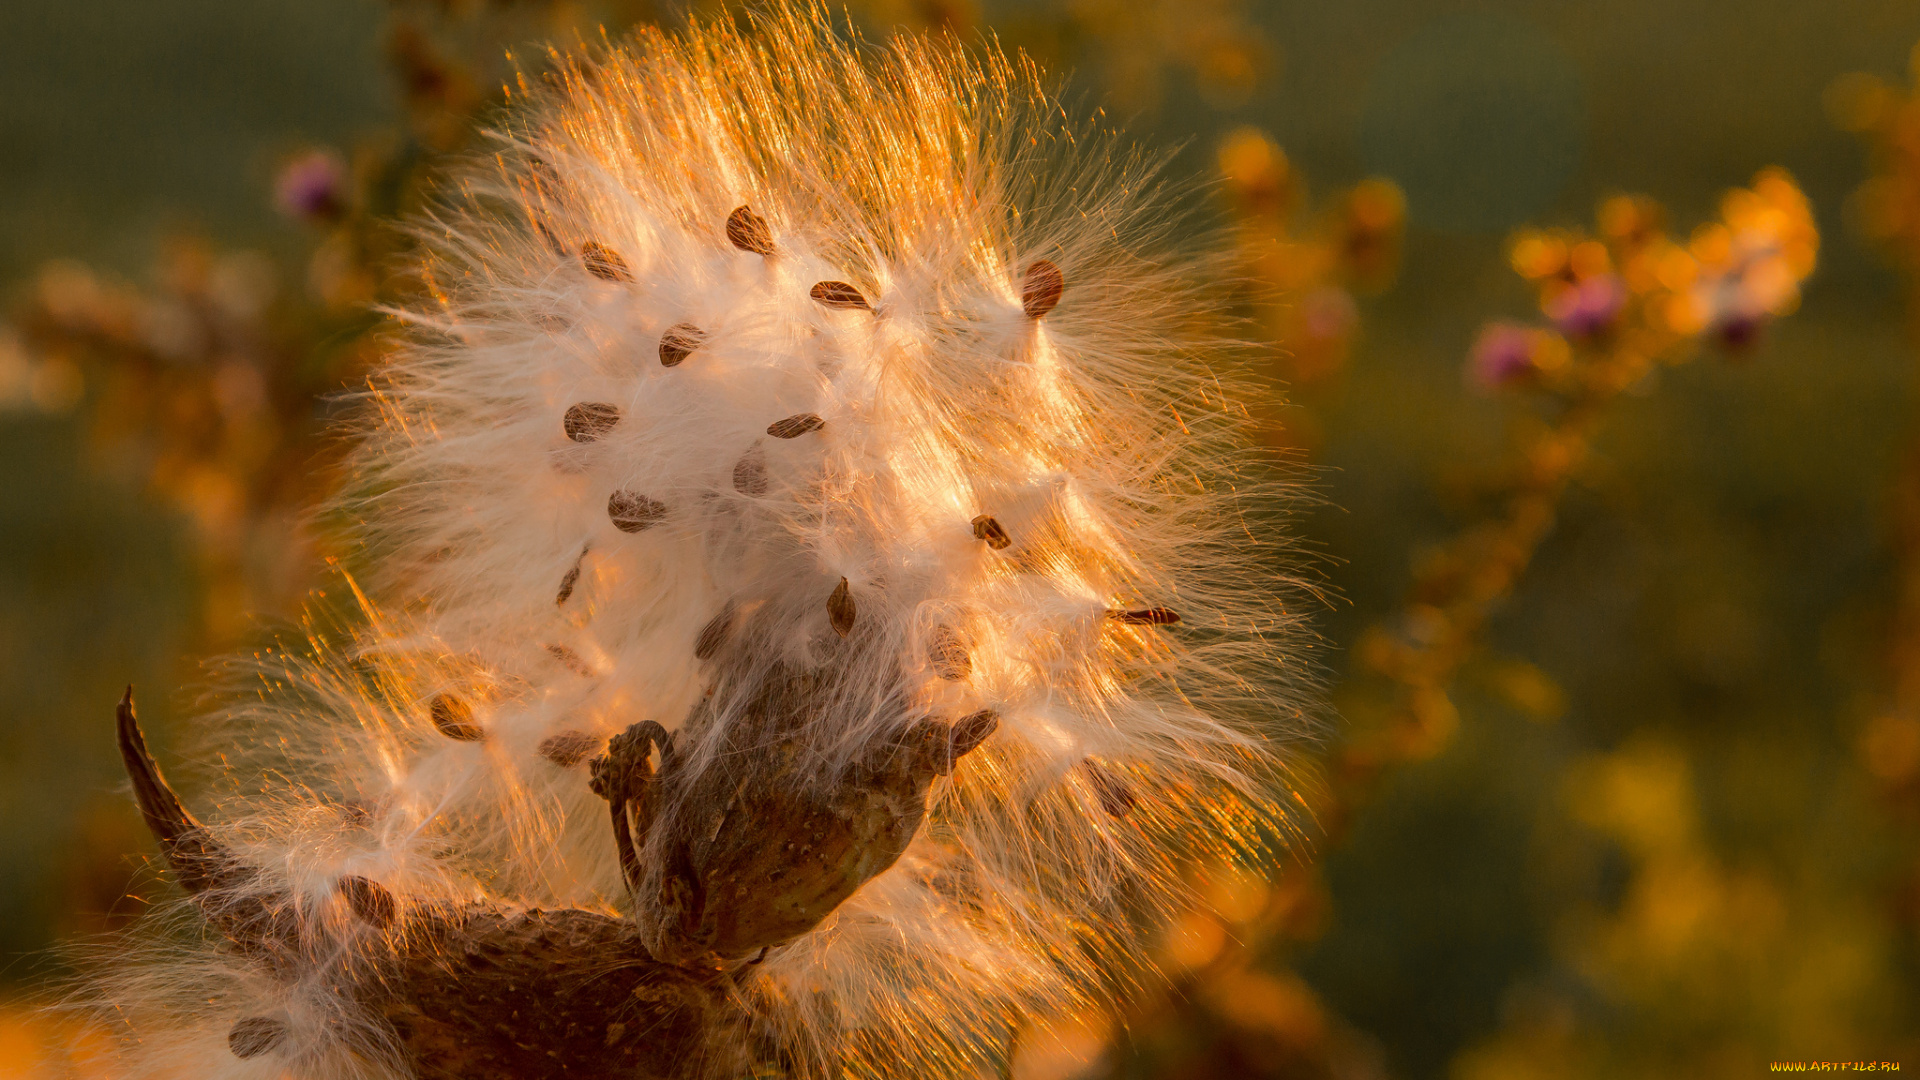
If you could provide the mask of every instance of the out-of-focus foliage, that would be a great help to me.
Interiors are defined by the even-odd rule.
[[[1340,717],[1327,734],[1324,779],[1295,793],[1321,827],[1275,882],[1211,872],[1193,883],[1204,900],[1163,942],[1172,989],[1142,988],[1124,1014],[1071,1017],[1021,1035],[1008,1072],[1019,1078],[1752,1076],[1773,1059],[1920,1060],[1920,451],[1891,293],[1835,231],[1844,188],[1848,221],[1907,278],[1909,324],[1920,329],[1920,92],[1876,75],[1842,75],[1824,99],[1835,123],[1866,140],[1867,172],[1814,128],[1819,86],[1882,47],[1920,37],[1920,13],[1861,0],[1839,13],[1780,1],[1736,13],[1651,5],[1497,6],[1468,17],[1409,0],[1355,14],[1242,0],[865,1],[849,17],[868,26],[986,32],[1080,76],[1073,89],[1157,138],[1192,140],[1180,165],[1215,175],[1217,207],[1239,227],[1249,324],[1279,395],[1255,413],[1270,444],[1322,473],[1328,509],[1302,523],[1327,560],[1329,674]],[[406,238],[390,230],[448,154],[474,152],[489,109],[546,62],[537,45],[725,5],[611,0],[395,0],[381,9],[341,1],[379,45],[392,105],[350,138],[301,118],[248,179],[285,231],[233,246],[215,209],[203,235],[171,229],[143,283],[63,258],[16,282],[0,347],[0,452],[18,481],[0,493],[0,749],[0,856],[20,881],[0,887],[0,940],[18,953],[123,922],[158,884],[126,858],[145,842],[115,783],[105,706],[128,676],[170,687],[192,677],[182,660],[245,641],[255,614],[289,614],[334,541],[306,511],[329,482],[328,395],[351,388],[384,343],[368,303],[425,285],[392,275]],[[17,1008],[0,1012],[0,1076],[84,1075],[89,1034]],[[1346,89],[1303,112],[1274,104],[1305,78]],[[1605,197],[1590,229],[1567,224],[1616,185],[1652,194]],[[24,1001],[46,964],[5,968]],[[1310,199],[1301,162],[1335,181]],[[1541,221],[1502,237],[1485,222]]]

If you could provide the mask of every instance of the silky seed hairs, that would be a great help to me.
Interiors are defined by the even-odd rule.
[[[97,997],[132,1075],[206,1078],[491,1075],[963,1076],[999,1060],[1021,1027],[1095,1004],[1149,974],[1152,936],[1187,902],[1196,865],[1259,866],[1287,836],[1281,749],[1301,735],[1310,674],[1277,525],[1285,489],[1245,446],[1221,264],[1148,157],[1064,110],[1029,63],[939,38],[865,45],[818,9],[639,33],[521,80],[488,154],[458,168],[419,229],[422,303],[395,313],[405,340],[371,381],[345,511],[362,522],[366,570],[349,580],[359,621],[257,662],[258,694],[206,724],[226,772],[196,815],[170,795],[125,704],[121,739],[142,805],[192,902],[173,923],[216,930],[163,937],[102,981]]]

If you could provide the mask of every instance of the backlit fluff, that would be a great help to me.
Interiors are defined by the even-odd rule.
[[[620,911],[629,901],[585,762],[636,720],[681,733],[685,767],[713,767],[731,711],[773,670],[840,671],[807,752],[822,785],[913,716],[998,715],[994,736],[933,789],[930,816],[906,854],[814,930],[769,952],[740,982],[795,1071],[954,1076],[1000,1053],[1013,1026],[1082,1005],[1141,973],[1145,940],[1183,896],[1183,864],[1258,859],[1284,826],[1271,801],[1281,739],[1300,734],[1298,634],[1274,537],[1275,491],[1242,448],[1216,259],[1169,207],[1152,162],[1065,114],[1028,65],[935,40],[858,47],[815,12],[638,37],[521,84],[492,154],[456,171],[422,234],[422,302],[402,312],[406,341],[372,381],[355,482],[342,505],[365,524],[363,623],[267,663],[265,692],[213,735],[237,779],[208,822],[272,887],[346,920],[341,880],[368,879],[407,904],[437,899]],[[268,985],[235,961],[194,954],[158,959],[114,988],[156,1075],[332,1077],[393,1070],[379,1033],[354,1019],[322,977]],[[234,1057],[234,1018],[265,1010],[292,1023],[275,1055]]]

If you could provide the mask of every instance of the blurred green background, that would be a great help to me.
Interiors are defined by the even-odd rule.
[[[1920,30],[1920,5],[1882,0],[1618,0],[1610,4],[1058,0],[945,8],[864,6],[871,25],[942,20],[994,31],[1072,73],[1073,90],[1152,143],[1180,143],[1184,170],[1209,175],[1226,133],[1253,126],[1281,147],[1314,196],[1382,175],[1406,192],[1405,252],[1392,287],[1362,300],[1350,355],[1291,410],[1326,504],[1300,520],[1336,596],[1320,617],[1337,683],[1366,627],[1395,618],[1421,556],[1482,516],[1522,409],[1464,385],[1461,364],[1488,318],[1532,318],[1533,292],[1507,265],[1507,236],[1521,224],[1582,226],[1605,194],[1641,191],[1664,202],[1680,236],[1764,165],[1784,165],[1808,193],[1824,242],[1801,309],[1739,355],[1662,369],[1621,399],[1536,558],[1453,688],[1460,729],[1437,754],[1386,770],[1298,871],[1302,916],[1244,949],[1275,1001],[1268,1027],[1206,1006],[1204,986],[1100,1034],[1104,1050],[1020,1059],[1024,1076],[1748,1076],[1777,1059],[1902,1060],[1920,1069],[1920,869],[1912,763],[1875,758],[1905,745],[1866,735],[1890,706],[1900,658],[1891,646],[1902,560],[1893,517],[1901,465],[1916,436],[1905,285],[1886,259],[1849,228],[1848,196],[1869,173],[1861,142],[1828,119],[1822,92],[1848,71],[1901,79]],[[0,279],[23,306],[48,260],[80,259],[101,276],[146,285],[179,235],[276,258],[288,296],[319,288],[301,277],[316,234],[273,210],[274,175],[287,156],[313,144],[347,149],[406,125],[410,106],[387,61],[393,10],[372,0],[11,0],[0,8]],[[135,681],[161,741],[192,711],[201,657],[252,639],[209,613],[210,572],[192,516],[154,493],[138,456],[102,452],[87,398],[33,390],[16,355],[0,383],[0,989],[24,1000],[62,969],[48,947],[138,909],[124,894],[146,842],[124,794],[106,720],[121,686]],[[48,1068],[18,1020],[0,1021],[0,1073]],[[525,4],[530,35],[593,18],[590,8]],[[299,588],[255,589],[244,606],[266,619],[289,617]],[[1512,665],[1546,680],[1548,705],[1510,692]],[[303,323],[310,337],[351,335],[352,314]],[[271,562],[241,539],[233,562]]]

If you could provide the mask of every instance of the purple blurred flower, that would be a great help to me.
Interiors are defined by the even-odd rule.
[[[1469,373],[1471,381],[1489,391],[1532,379],[1538,369],[1535,360],[1536,332],[1531,328],[1513,323],[1495,322],[1484,327],[1475,342],[1470,356]]]
[[[275,182],[275,203],[282,213],[297,220],[324,223],[338,218],[344,211],[345,168],[338,156],[329,150],[312,150],[295,157],[282,168]]]
[[[1565,334],[1575,337],[1593,337],[1611,328],[1626,301],[1626,291],[1618,278],[1611,274],[1601,274],[1573,284],[1553,294],[1543,305],[1543,310]]]

